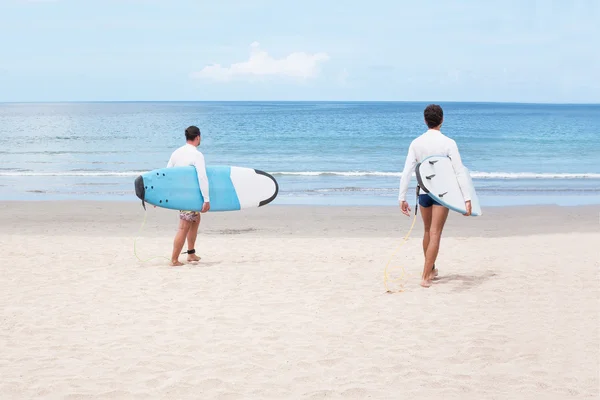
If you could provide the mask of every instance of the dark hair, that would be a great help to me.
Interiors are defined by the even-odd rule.
[[[185,131],[186,140],[191,141],[193,140],[201,134],[199,128],[195,126],[189,126]]]
[[[438,105],[434,104],[430,104],[425,108],[424,113],[425,122],[429,128],[434,128],[438,126],[442,123],[443,119],[443,112],[442,108]]]

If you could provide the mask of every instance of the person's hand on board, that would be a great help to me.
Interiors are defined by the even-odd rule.
[[[210,202],[204,202],[203,206],[201,210],[201,213],[204,213],[210,210]]]
[[[470,200],[465,202],[466,213],[462,215],[466,216],[470,216],[472,211],[471,205],[471,201]]]
[[[409,216],[410,216],[410,212],[411,210],[409,205],[406,201],[402,201],[400,205],[401,210],[404,215]]]

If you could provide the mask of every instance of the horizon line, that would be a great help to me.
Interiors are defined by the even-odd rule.
[[[46,101],[0,101],[0,104],[55,104],[90,103],[402,103],[411,104],[420,103],[424,104],[439,103],[470,104],[511,104],[534,105],[584,105],[591,106],[600,105],[600,102],[544,102],[512,101],[500,101],[454,100],[433,100],[429,101],[425,100],[50,100]]]

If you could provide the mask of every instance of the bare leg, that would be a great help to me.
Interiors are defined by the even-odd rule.
[[[431,280],[434,276],[433,267],[438,254],[443,228],[447,219],[448,213],[449,212],[448,208],[441,206],[433,205],[431,208],[431,225],[429,231],[427,248],[425,252],[425,260],[421,285],[428,288],[431,284]]]
[[[173,247],[173,251],[171,259],[172,266],[179,266],[183,265],[178,259],[184,245],[186,238],[191,226],[191,222],[181,219],[180,218],[178,230],[174,240]]]
[[[426,207],[421,207],[421,214],[424,226],[423,247],[423,252],[426,257],[427,248],[430,240],[429,234],[432,220],[432,207],[424,208]]]
[[[432,220],[432,207],[421,207],[421,214],[424,226],[423,244],[422,242],[424,258],[427,256],[427,249],[429,245],[430,239],[430,231]],[[435,263],[432,268],[433,273],[433,277],[437,276],[438,272],[435,268]]]
[[[427,253],[427,249],[430,240],[429,233],[431,225],[432,217],[432,207],[426,208],[422,207],[422,213],[421,213],[424,225],[423,248],[423,253],[425,258]],[[432,268],[434,278],[438,275],[438,271],[435,267],[435,262]]]
[[[187,237],[188,250],[195,249],[195,244],[200,223],[200,215],[197,221],[191,222],[190,228]],[[194,261],[198,261],[201,259],[195,254],[188,254],[187,260],[191,262]]]

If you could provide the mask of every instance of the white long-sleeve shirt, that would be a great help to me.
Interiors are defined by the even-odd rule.
[[[193,145],[187,143],[180,147],[173,152],[168,162],[167,168],[182,166],[194,166],[197,172],[200,189],[205,202],[210,202],[209,193],[209,185],[206,171],[204,155]]]
[[[412,141],[409,147],[404,169],[400,180],[398,201],[406,201],[406,195],[412,173],[418,163],[422,162],[426,157],[437,155],[450,157],[453,166],[465,201],[470,200],[470,194],[468,190],[466,173],[455,141],[441,133],[440,130],[430,129]]]

